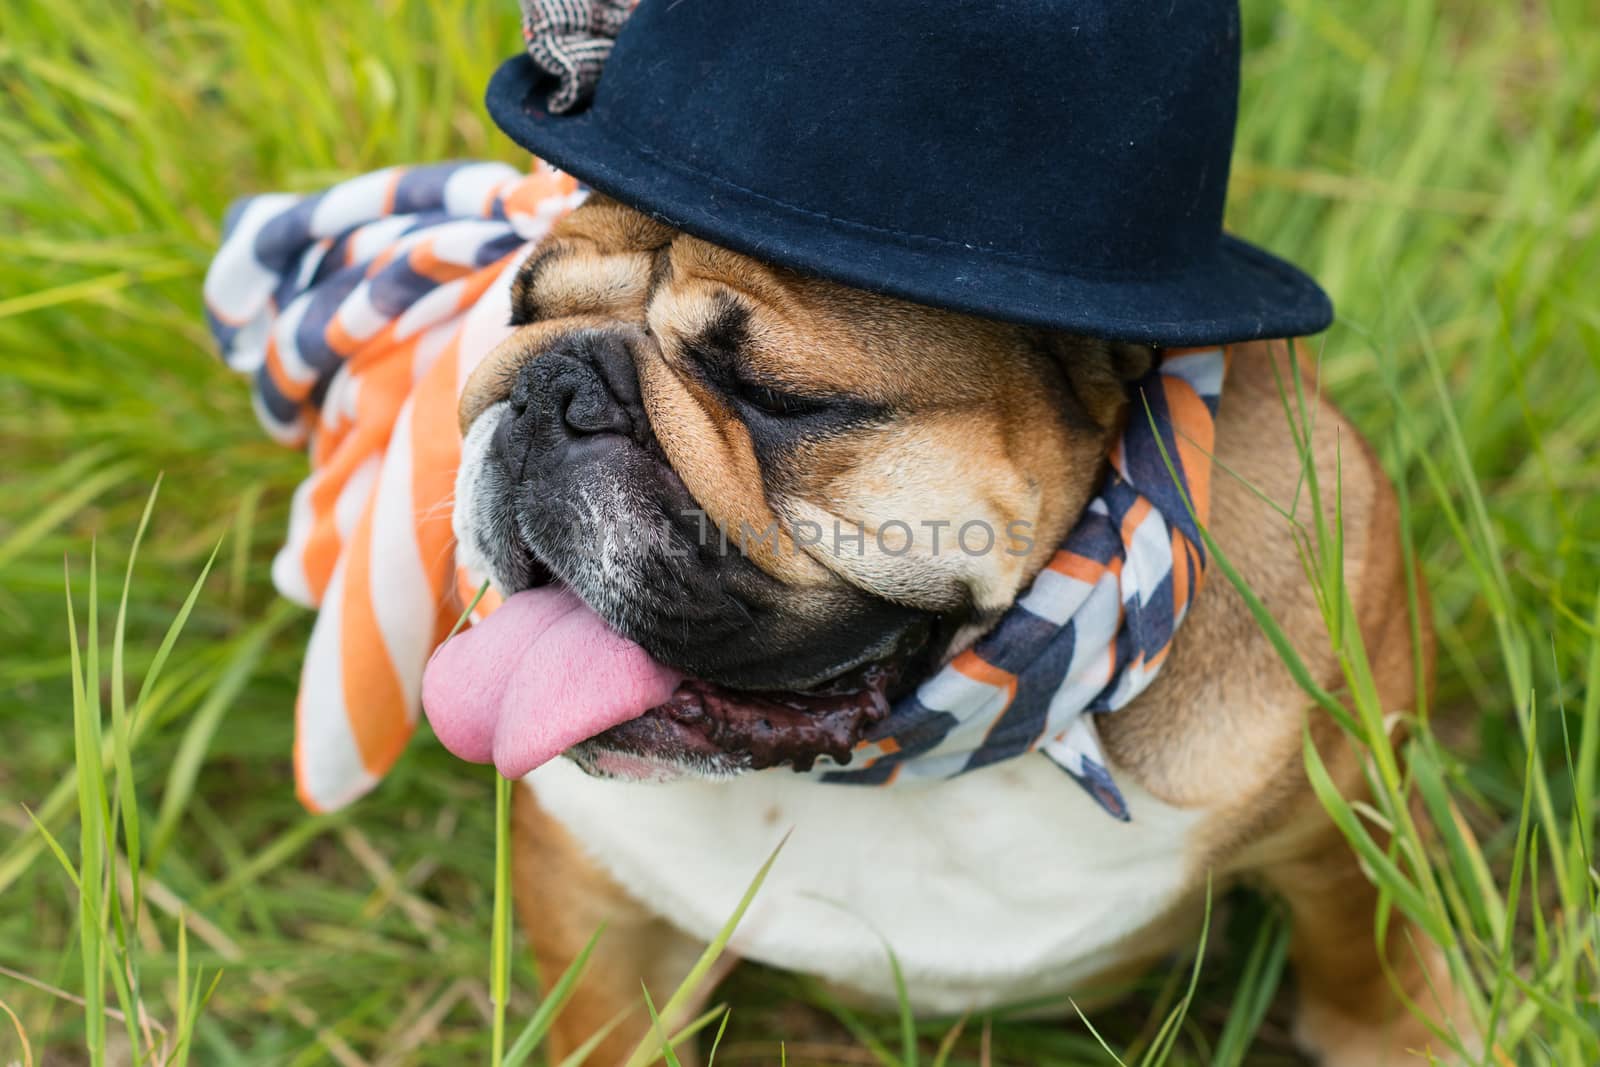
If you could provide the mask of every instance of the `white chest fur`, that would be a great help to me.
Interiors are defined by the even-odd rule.
[[[944,783],[883,789],[819,784],[781,773],[749,774],[727,782],[629,783],[591,779],[564,758],[528,776],[544,808],[569,828],[618,882],[654,910],[697,938],[709,939],[721,928],[760,865],[787,830],[794,832],[734,938],[733,948],[746,958],[815,976],[869,998],[893,1001],[894,988],[884,943],[893,948],[918,1011],[949,1014],[1075,991],[1075,986],[1128,956],[1128,937],[1168,911],[1191,881],[1189,837],[1202,815],[1166,806],[1125,780],[1121,782],[1135,821],[1121,824],[1102,812],[1074,783],[1043,757],[1021,757]]]

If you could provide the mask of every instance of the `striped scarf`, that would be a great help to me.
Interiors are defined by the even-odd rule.
[[[317,610],[296,703],[295,769],[299,797],[314,812],[339,808],[372,788],[400,754],[417,721],[422,670],[476,590],[454,562],[450,509],[461,444],[456,418],[457,395],[478,361],[509,333],[509,289],[526,252],[585,195],[571,178],[541,164],[527,175],[501,164],[470,162],[380,170],[311,196],[264,195],[235,204],[205,283],[206,318],[229,366],[252,379],[256,413],[281,443],[307,447],[312,471],[294,493],[286,542],[273,563],[274,583],[284,596]],[[1047,566],[993,630],[902,699],[844,768],[819,766],[809,773],[827,783],[885,784],[943,779],[1036,750],[1054,761],[1116,818],[1129,818],[1088,714],[1112,712],[1132,701],[1156,676],[1203,577],[1205,554],[1196,524],[1205,522],[1214,416],[1226,365],[1226,350],[1167,351],[1140,383],[1102,488]],[[479,620],[500,602],[491,592],[474,609]]]

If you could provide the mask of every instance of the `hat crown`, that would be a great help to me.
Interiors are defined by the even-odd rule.
[[[493,118],[517,143],[610,196],[695,236],[770,263],[885,295],[993,319],[1161,346],[1190,346],[1319,332],[1333,319],[1329,299],[1303,271],[1221,229],[1237,105],[1240,36],[1237,0],[643,0],[616,39],[588,108],[565,114],[552,107],[552,82],[571,82],[566,64],[522,55],[500,66],[485,94]],[[542,7],[627,0],[525,0]]]
[[[936,4],[883,0],[820,4],[813,0],[643,0],[618,38],[593,99],[594,116],[667,167],[721,189],[845,226],[929,247],[957,246],[1014,263],[1087,275],[1158,275],[1206,256],[1220,236],[1238,93],[1239,27],[1235,0],[1180,0],[1172,4],[1101,0],[943,0]]]

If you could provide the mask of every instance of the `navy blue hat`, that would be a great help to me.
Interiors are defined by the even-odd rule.
[[[865,289],[991,318],[1167,347],[1313,334],[1331,323],[1332,306],[1317,285],[1295,267],[1221,231],[1238,94],[1239,26],[1236,0],[1147,3],[1124,0],[941,0],[937,4],[902,0],[643,0],[618,36],[588,108],[556,115],[545,106],[554,85],[525,54],[503,64],[490,82],[486,102],[495,121],[517,143],[610,196],[696,236],[763,260]]]

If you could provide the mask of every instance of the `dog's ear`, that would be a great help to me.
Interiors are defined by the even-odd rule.
[[[1092,420],[1107,432],[1113,429],[1128,399],[1128,386],[1146,375],[1155,365],[1155,351],[1148,346],[1127,342],[1099,340],[1072,334],[1051,333],[1046,336],[1046,346],[1063,370],[1069,386]]]

